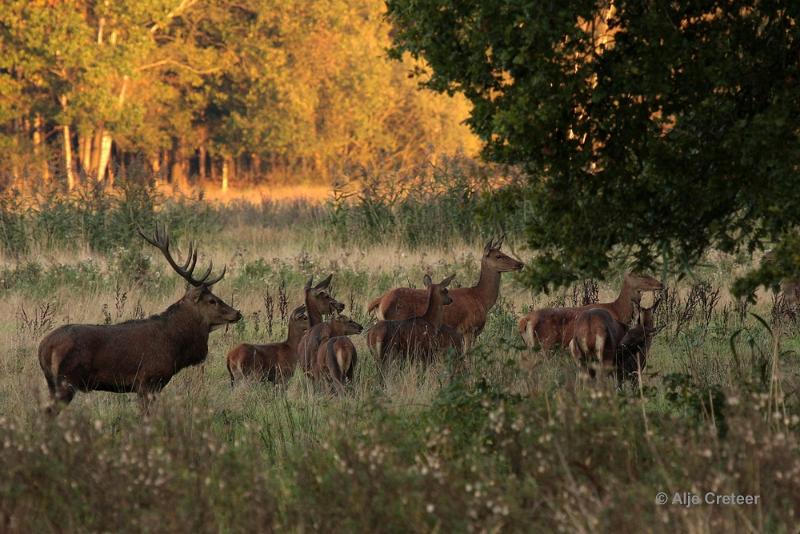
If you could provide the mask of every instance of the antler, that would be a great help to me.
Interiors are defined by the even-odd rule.
[[[182,266],[177,264],[169,251],[170,239],[165,225],[159,224],[157,221],[154,236],[152,239],[146,236],[140,227],[137,230],[140,236],[150,244],[160,250],[172,268],[191,285],[198,287],[202,285],[211,286],[220,281],[224,276],[226,272],[226,267],[224,267],[221,273],[217,276],[211,279],[209,277],[213,268],[213,262],[210,261],[207,269],[203,275],[198,278],[193,278],[193,272],[197,262],[197,250],[195,242],[190,242],[188,255],[186,260]]]

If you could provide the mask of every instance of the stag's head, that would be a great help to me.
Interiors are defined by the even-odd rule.
[[[291,312],[288,323],[288,327],[290,335],[294,333],[299,336],[309,329],[309,323],[305,305],[300,305]]]
[[[425,285],[428,289],[431,301],[435,301],[438,300],[443,305],[448,305],[453,302],[452,298],[449,294],[448,287],[456,275],[454,273],[437,284],[434,284],[430,276],[426,274],[423,280]]]
[[[647,291],[659,291],[664,289],[664,285],[658,280],[650,276],[632,272],[625,273],[624,281],[624,285],[628,287],[631,291],[631,300],[638,305],[641,301],[643,293]]]
[[[334,330],[342,333],[339,335],[351,335],[360,334],[363,330],[363,326],[347,316],[342,314],[335,316],[330,320]]]
[[[340,313],[345,307],[343,303],[339,302],[328,293],[328,289],[332,278],[332,274],[314,286],[313,283],[313,275],[307,282],[304,289],[307,304],[314,307],[320,314],[325,314]]]
[[[240,312],[227,304],[213,293],[210,288],[224,277],[226,271],[224,267],[219,275],[212,277],[213,262],[209,262],[209,266],[203,274],[198,277],[193,274],[197,261],[197,249],[195,243],[190,243],[186,261],[181,266],[174,260],[169,249],[170,241],[165,226],[156,224],[154,236],[150,238],[139,229],[140,236],[147,242],[160,250],[174,271],[184,278],[189,285],[181,301],[192,308],[193,310],[210,329],[241,320],[242,316]]]
[[[498,273],[523,270],[524,264],[501,251],[501,247],[506,236],[502,236],[499,240],[490,239],[484,247],[482,259],[482,264],[492,270]]]

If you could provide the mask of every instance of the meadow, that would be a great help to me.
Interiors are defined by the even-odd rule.
[[[393,286],[421,286],[423,273],[437,279],[457,272],[456,286],[476,283],[483,243],[502,228],[508,232],[508,248],[524,261],[531,256],[511,220],[498,220],[464,187],[398,199],[384,195],[336,196],[325,204],[298,201],[220,206],[193,199],[163,199],[147,187],[125,186],[116,198],[87,192],[68,198],[43,194],[27,205],[6,197],[0,218],[0,529],[5,532],[233,532],[282,530],[358,532],[457,531],[795,531],[800,500],[800,408],[797,352],[800,334],[793,318],[768,291],[753,306],[736,301],[726,291],[731,279],[759,259],[711,253],[702,266],[681,279],[670,275],[656,322],[667,326],[655,339],[641,387],[579,381],[577,368],[567,353],[533,354],[523,347],[516,320],[531,307],[614,299],[626,266],[620,265],[601,282],[589,281],[548,295],[530,292],[514,274],[504,274],[500,297],[476,346],[460,362],[441,361],[425,369],[413,364],[394,368],[382,385],[362,335],[354,338],[360,356],[355,381],[342,396],[297,374],[284,386],[248,382],[231,389],[224,356],[236,343],[283,340],[288,313],[301,302],[305,280],[333,273],[333,295],[347,306],[345,312],[367,327],[375,321],[365,312],[368,301]],[[150,227],[157,218],[168,223],[180,246],[196,238],[203,258],[229,268],[214,292],[241,311],[245,320],[211,334],[209,357],[203,365],[180,372],[162,392],[148,417],[142,416],[134,395],[83,393],[54,420],[41,414],[48,394],[36,356],[38,341],[51,329],[65,323],[110,323],[158,313],[183,295],[183,284],[157,252],[135,236],[135,226]],[[674,493],[758,495],[750,505],[671,504]],[[657,493],[666,492],[671,503],[656,505]]]

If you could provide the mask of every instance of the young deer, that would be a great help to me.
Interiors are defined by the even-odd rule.
[[[297,347],[301,338],[308,328],[308,319],[305,304],[293,310],[289,318],[288,331],[286,341],[259,345],[251,344],[240,344],[229,352],[227,356],[227,366],[233,387],[236,380],[241,380],[247,377],[254,377],[262,381],[269,381],[274,383],[285,382],[293,373],[297,363]]]
[[[614,371],[619,382],[625,379],[633,379],[644,367],[653,336],[661,329],[654,328],[654,313],[662,299],[657,299],[651,308],[641,308],[638,304],[634,304],[637,325],[632,328],[615,320],[607,310],[595,308],[584,312],[576,320],[574,336],[569,345],[572,356],[578,364],[588,368],[589,373],[592,378],[596,377],[595,365],[608,373]]]
[[[303,370],[313,377],[317,377],[318,356],[320,349],[329,339],[337,337],[358,334],[363,331],[363,327],[352,319],[344,315],[337,315],[328,320],[313,327],[304,335],[301,346],[305,353],[300,353],[300,363]]]
[[[630,329],[620,341],[620,349],[618,353],[617,374],[619,380],[625,379],[634,380],[638,379],[645,366],[650,347],[654,336],[663,329],[664,325],[655,328],[655,312],[661,301],[659,297],[650,308],[641,308],[637,305],[639,312],[636,326]]]
[[[575,322],[573,338],[570,340],[569,347],[573,359],[580,365],[587,368],[590,376],[594,378],[596,374],[596,366],[608,371],[615,368],[617,361],[617,354],[620,347],[620,343],[628,330],[628,325],[620,323],[605,309],[598,308],[583,311],[577,318]]]
[[[315,380],[326,378],[331,380],[336,388],[341,390],[346,384],[352,382],[357,360],[357,352],[353,342],[346,336],[360,334],[363,330],[362,326],[349,318],[340,315],[328,321],[327,338],[320,343],[315,360],[312,365],[311,374]]]
[[[65,325],[48,334],[40,343],[38,354],[40,365],[45,376],[52,400],[49,412],[57,411],[60,405],[69,405],[77,391],[89,392],[95,390],[121,393],[134,392],[138,394],[142,407],[146,413],[150,397],[160,391],[183,368],[202,363],[208,354],[208,338],[211,331],[223,325],[239,321],[242,315],[211,292],[210,287],[223,278],[225,269],[217,276],[210,279],[212,264],[199,278],[193,275],[197,259],[197,249],[190,243],[187,260],[181,265],[176,264],[169,250],[170,240],[165,228],[157,225],[152,240],[139,231],[142,238],[160,250],[174,271],[190,284],[183,297],[163,312],[146,319],[130,321],[114,325]]]
[[[318,325],[323,324],[323,315],[329,315],[335,313],[341,313],[345,305],[332,298],[327,291],[332,278],[332,274],[313,287],[313,275],[307,282],[304,288],[306,310],[309,321],[309,328],[301,338],[297,348],[298,362],[302,369],[309,371],[319,345],[315,343],[311,331]]]
[[[368,331],[367,342],[371,352],[377,357],[379,364],[385,363],[390,356],[413,357],[418,357],[424,362],[431,360],[434,355],[442,350],[441,344],[443,339],[441,331],[445,306],[452,305],[453,300],[447,287],[455,276],[455,273],[435,285],[427,274],[423,280],[427,288],[427,306],[425,312],[420,316],[402,320],[381,320]]]
[[[663,289],[663,284],[657,280],[649,276],[632,273],[627,273],[624,278],[622,288],[616,300],[609,303],[598,303],[580,307],[552,308],[545,308],[531,311],[520,320],[519,327],[520,333],[529,348],[548,350],[558,345],[566,347],[573,338],[575,322],[580,313],[590,309],[605,309],[617,321],[623,324],[628,324],[632,321],[634,310],[634,304],[640,303],[643,291],[655,291]]]
[[[502,272],[520,271],[525,265],[500,251],[504,238],[495,242],[491,240],[485,245],[481,260],[481,270],[477,286],[451,289],[449,294],[453,302],[444,309],[443,324],[456,330],[463,335],[466,349],[470,348],[484,328],[488,313],[498,299]],[[422,316],[427,309],[428,299],[427,291],[423,289],[395,288],[372,301],[368,306],[368,311],[377,310],[376,316],[381,320],[402,320]]]

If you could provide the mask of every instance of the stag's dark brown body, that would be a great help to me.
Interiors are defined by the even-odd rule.
[[[196,250],[190,247],[188,258],[182,267],[175,263],[169,252],[169,239],[165,231],[157,227],[154,239],[144,238],[162,251],[173,269],[191,284],[183,297],[162,313],[149,318],[113,325],[65,325],[48,334],[41,342],[39,348],[39,361],[47,382],[53,402],[50,410],[56,410],[59,403],[68,404],[77,391],[137,392],[143,400],[162,389],[180,369],[203,362],[207,358],[209,333],[215,328],[241,319],[241,314],[214,295],[209,287],[220,280],[225,272],[210,280],[211,266],[199,279],[192,276],[197,257]]]

